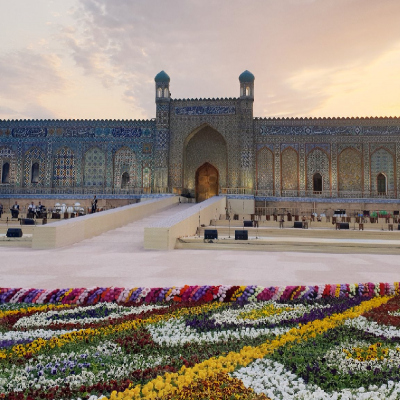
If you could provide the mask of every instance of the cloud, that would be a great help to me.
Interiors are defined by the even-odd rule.
[[[0,86],[1,88],[0,97],[7,106],[2,106],[2,114],[5,114],[7,109],[13,116],[21,118],[49,118],[53,116],[53,112],[46,108],[41,106],[41,99],[48,94],[63,91],[66,87],[66,82],[58,70],[60,63],[59,57],[53,54],[39,54],[29,50],[6,53],[0,56]]]
[[[369,64],[386,52],[400,39],[397,18],[400,12],[400,2],[393,0],[317,0],[313,1],[287,0],[255,0],[251,2],[241,0],[219,1],[138,0],[134,2],[127,0],[81,0],[74,14],[78,25],[64,37],[76,64],[88,75],[96,76],[105,87],[121,86],[121,97],[131,104],[135,103],[146,111],[149,117],[154,115],[153,91],[154,87],[153,76],[163,68],[171,77],[171,91],[174,97],[237,97],[239,89],[237,77],[246,68],[256,75],[256,91],[255,115],[308,114],[325,102],[329,93],[323,88],[329,86],[330,76],[348,69],[355,70],[365,64]],[[343,84],[343,89],[348,91],[355,85],[350,79],[347,86]],[[309,84],[301,85],[300,76]]]
[[[155,117],[154,76],[163,69],[171,76],[172,98],[235,97],[239,95],[238,75],[247,68],[256,76],[254,116],[293,116],[326,114],[337,115],[340,110],[338,98],[350,99],[349,93],[358,93],[368,80],[380,82],[380,68],[367,69],[378,62],[395,49],[400,39],[398,20],[400,13],[400,2],[396,0],[231,0],[75,0],[71,11],[57,18],[52,30],[59,29],[58,34],[44,38],[45,54],[23,50],[0,55],[0,82],[3,92],[0,96],[12,102],[1,102],[11,109],[20,110],[18,101],[52,109],[57,116],[83,115],[85,106],[90,118],[102,118],[116,112],[119,118]],[[357,112],[362,116],[373,107],[374,99],[365,98]],[[398,66],[385,64],[385,74],[390,75]],[[364,91],[365,96],[372,96],[372,92]],[[354,104],[349,103],[346,109],[351,110]],[[54,12],[60,11],[53,4]],[[107,101],[114,103],[107,107]]]

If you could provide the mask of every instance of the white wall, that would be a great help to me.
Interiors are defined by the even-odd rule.
[[[252,199],[228,199],[227,202],[228,206],[228,210],[233,214],[254,214],[255,212],[255,202],[254,198]],[[231,215],[231,218],[233,218],[233,215]]]
[[[118,228],[162,210],[170,207],[178,202],[178,197],[174,196],[164,198],[148,200],[140,203],[125,206],[97,213],[60,221],[47,225],[35,227],[33,234],[32,248],[39,249],[43,249],[56,248],[70,245],[101,234],[107,231]]]
[[[224,196],[215,196],[203,202],[195,205],[184,211],[169,218],[156,222],[151,226],[144,229],[144,249],[169,250],[174,249],[177,238],[187,236],[194,236],[199,225],[199,216],[200,218],[200,224],[209,225],[210,221],[221,214],[225,213],[226,199]]]

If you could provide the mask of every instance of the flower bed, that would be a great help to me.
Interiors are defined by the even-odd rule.
[[[303,399],[400,399],[400,307],[399,284],[366,283],[349,285],[297,286],[263,288],[258,286],[190,286],[167,288],[107,288],[46,290],[11,288],[0,288],[0,399],[139,399]]]

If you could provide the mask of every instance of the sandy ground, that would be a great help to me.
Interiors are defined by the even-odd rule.
[[[75,245],[55,250],[33,250],[29,248],[0,247],[0,287],[64,288],[71,287],[114,286],[125,287],[146,286],[150,287],[182,285],[212,285],[225,284],[274,286],[279,285],[371,282],[392,282],[400,280],[400,259],[398,255],[340,254],[213,250],[177,250],[166,252],[143,250],[143,229],[157,219],[166,217],[191,205],[181,204],[173,208]]]

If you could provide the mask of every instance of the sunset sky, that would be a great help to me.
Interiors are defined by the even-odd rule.
[[[155,117],[154,76],[163,69],[171,78],[170,88],[173,98],[239,97],[238,75],[248,68],[255,76],[254,117],[302,117],[400,116],[400,0],[54,0],[0,0],[0,119],[50,118],[99,119],[134,119]]]

